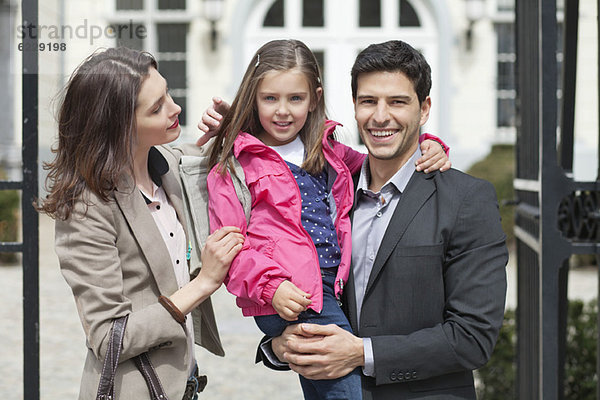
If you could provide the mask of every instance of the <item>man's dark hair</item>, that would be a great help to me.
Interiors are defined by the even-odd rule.
[[[431,68],[421,53],[405,42],[398,40],[393,40],[382,43],[370,45],[359,53],[352,68],[351,74],[352,96],[356,100],[357,92],[357,80],[359,75],[363,73],[376,72],[403,72],[412,83],[421,104],[428,96],[431,88]]]

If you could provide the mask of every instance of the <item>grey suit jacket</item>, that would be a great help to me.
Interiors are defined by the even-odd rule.
[[[505,268],[508,258],[494,188],[490,183],[471,177],[456,170],[426,174],[415,172],[403,194],[381,243],[366,289],[359,326],[352,273],[345,291],[345,308],[354,331],[359,336],[372,338],[376,378],[363,377],[363,399],[475,399],[472,371],[486,363],[492,353],[503,318],[506,288]]]
[[[168,396],[171,400],[182,398],[189,372],[188,367],[191,356],[188,352],[185,327],[177,323],[157,301],[159,294],[169,296],[178,289],[169,253],[158,229],[131,177],[121,179],[109,202],[105,202],[89,192],[83,194],[88,204],[78,203],[72,216],[65,221],[56,220],[56,241],[55,246],[63,276],[72,289],[85,334],[88,348],[80,389],[79,399],[91,399],[95,397],[113,318],[129,315],[120,361],[115,380],[116,397],[126,399],[143,398],[148,392],[144,379],[130,358],[147,351]],[[210,301],[206,301],[193,312],[197,342],[217,354],[223,354]],[[160,150],[169,163],[170,170],[162,178],[162,184],[185,229],[186,222],[179,178],[177,172],[180,153],[162,146]]]

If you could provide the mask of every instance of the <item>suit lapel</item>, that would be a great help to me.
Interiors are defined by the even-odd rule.
[[[415,172],[411,178],[403,193],[387,228],[379,248],[367,285],[365,295],[365,299],[372,286],[395,247],[402,238],[407,228],[425,202],[435,191],[435,186],[432,179],[437,172],[427,174]]]
[[[354,332],[358,333],[357,312],[356,294],[354,281],[353,268],[351,267],[347,282],[343,292],[345,297],[343,302],[343,306],[344,312],[348,318],[350,324],[353,331]]]
[[[167,248],[152,216],[148,210],[145,202],[134,183],[132,177],[128,176],[121,180],[115,193],[115,198],[129,226],[145,257],[159,289],[162,294],[166,295],[170,295],[177,290],[177,283],[173,268],[171,268],[172,262]]]

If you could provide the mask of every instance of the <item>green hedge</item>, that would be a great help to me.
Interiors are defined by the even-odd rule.
[[[596,300],[584,304],[581,300],[571,300],[569,304],[569,310],[567,320],[567,338],[565,367],[564,400],[595,400],[597,380],[596,367],[596,342],[598,333],[597,318],[598,309]],[[479,379],[478,400],[505,400],[516,399],[516,342],[517,338],[515,314],[514,310],[510,309],[505,312],[504,324],[501,329],[498,341],[490,361],[483,367],[475,372]]]
[[[500,213],[502,220],[502,226],[504,231],[507,236],[507,243],[512,244],[514,240],[514,206],[506,203],[515,199],[513,184],[515,173],[515,162],[514,145],[501,144],[492,146],[490,153],[483,159],[475,163],[468,169],[467,173],[473,176],[490,181],[495,186],[500,207]]]
[[[18,214],[20,198],[18,191],[10,190],[0,190],[0,242],[15,242],[18,238],[18,230],[19,226],[18,221]],[[0,264],[16,263],[17,258],[14,253],[0,253]],[[5,179],[1,170],[0,172],[0,179]]]

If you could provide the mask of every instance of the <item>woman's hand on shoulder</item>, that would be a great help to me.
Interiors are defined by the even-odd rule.
[[[214,136],[215,136],[221,123],[223,117],[230,108],[229,104],[219,97],[212,97],[212,104],[206,109],[202,115],[201,121],[198,124],[198,129],[203,133],[196,143],[199,147],[203,145]]]
[[[210,286],[216,286],[214,291],[222,284],[228,272],[231,263],[242,248],[244,240],[244,236],[240,233],[239,227],[226,226],[209,235],[203,248],[201,254],[202,267],[198,276],[196,279],[204,279]]]
[[[220,287],[226,276],[231,263],[234,258],[242,248],[244,238],[238,227],[226,226],[209,235],[203,248],[201,254],[202,266],[198,275],[190,282],[172,294],[170,297],[171,302],[185,315],[200,304]]]

